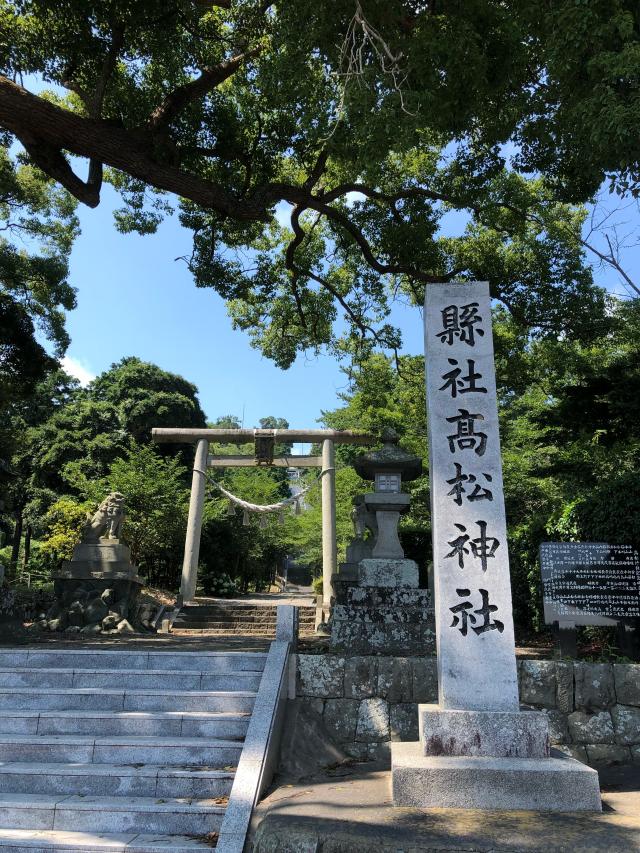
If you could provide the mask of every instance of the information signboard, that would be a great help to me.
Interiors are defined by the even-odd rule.
[[[560,626],[591,625],[615,625],[621,621],[634,622],[640,619],[640,560],[637,552],[630,545],[612,545],[605,543],[590,543],[574,542],[566,543],[546,542],[540,546],[540,557],[543,591],[545,623],[550,624],[557,622]]]

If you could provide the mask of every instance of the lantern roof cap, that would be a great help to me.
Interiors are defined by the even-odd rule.
[[[403,481],[411,481],[417,479],[422,473],[422,460],[417,456],[411,454],[401,448],[398,443],[399,438],[394,429],[386,428],[381,435],[383,446],[379,449],[359,454],[354,461],[353,465],[359,476],[366,480],[374,480],[377,473],[392,472],[400,472]]]

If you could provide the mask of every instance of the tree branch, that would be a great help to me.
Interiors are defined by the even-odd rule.
[[[56,180],[76,198],[91,208],[97,207],[100,200],[100,191],[102,180],[102,164],[95,160],[90,160],[89,176],[87,182],[82,181],[74,172],[61,151],[45,143],[22,139],[25,149],[36,164],[43,172]]]
[[[299,222],[300,211],[298,207],[294,207],[291,216],[291,222],[294,233],[294,238],[287,247],[285,255],[285,266],[292,272],[291,283],[292,291],[302,327],[306,329],[307,325],[302,303],[297,285],[299,276],[299,272],[296,267],[295,262],[295,251],[302,243],[305,237],[305,233]]]
[[[124,41],[124,33],[125,31],[123,26],[116,26],[113,28],[111,41],[107,54],[103,62],[101,73],[92,96],[89,110],[91,117],[96,118],[100,117],[106,91],[107,84],[116,66],[118,56],[122,48]]]
[[[306,206],[313,209],[322,214],[331,221],[341,226],[353,239],[360,249],[365,259],[371,268],[384,275],[390,274],[404,274],[426,283],[432,283],[444,280],[442,276],[435,276],[424,272],[410,265],[400,264],[384,264],[376,258],[370,245],[363,233],[345,214],[325,203],[317,197],[311,195],[306,201]],[[286,201],[290,199],[285,196]]]
[[[359,193],[367,197],[393,204],[408,198],[422,198],[456,204],[453,197],[424,188],[416,187],[407,188],[391,194],[384,193],[369,186],[358,182],[342,183],[329,191],[322,194],[322,200],[328,203],[336,200],[340,197],[352,193]]]
[[[600,251],[592,243],[580,238],[580,243],[597,256],[600,260],[609,265],[620,275],[628,286],[635,292],[637,296],[640,296],[640,288],[630,277],[620,264],[616,257],[608,235],[605,235],[610,251],[608,255]]]
[[[313,280],[330,293],[341,306],[355,327],[359,329],[363,339],[370,335],[380,347],[393,350],[396,369],[400,372],[399,354],[397,348],[389,343],[380,333],[368,324],[354,311],[346,300],[326,278],[314,273],[310,270],[302,271],[298,268],[295,262],[295,251],[302,244],[306,235],[300,224],[299,219],[302,210],[296,206],[293,210],[291,216],[291,222],[294,238],[287,247],[285,258],[285,265],[291,271],[294,290],[294,297],[304,328],[306,326],[296,285],[300,275],[304,275]]]
[[[255,48],[222,62],[216,66],[203,70],[199,77],[187,83],[177,87],[167,95],[162,103],[152,112],[147,121],[147,127],[155,131],[165,128],[190,102],[203,98],[211,90],[233,75],[236,71],[246,60],[259,54],[261,49]]]
[[[395,194],[383,193],[359,182],[345,183],[326,193],[313,194],[311,187],[272,182],[254,188],[250,194],[240,197],[229,192],[225,186],[184,170],[175,164],[158,159],[157,141],[152,131],[145,127],[130,129],[119,127],[110,122],[79,115],[36,96],[0,74],[0,124],[19,139],[39,166],[85,204],[96,206],[99,200],[102,164],[108,165],[159,190],[174,193],[222,216],[241,222],[269,221],[271,207],[279,201],[287,201],[297,209],[296,218],[305,208],[313,210],[351,238],[370,267],[382,275],[405,275],[412,286],[416,282],[430,283],[450,279],[451,275],[431,274],[411,264],[383,262],[378,258],[362,230],[347,214],[329,203],[348,192],[359,192],[393,206],[399,199],[419,196],[444,201],[478,211],[478,206],[422,188],[407,188]],[[64,155],[65,151],[90,160],[89,178],[86,183],[74,174]],[[307,183],[320,180],[324,167],[324,152],[312,170]]]

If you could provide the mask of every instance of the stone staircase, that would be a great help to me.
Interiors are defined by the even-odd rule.
[[[264,653],[240,652],[0,649],[0,853],[122,853],[194,853],[215,847],[266,659]]]
[[[204,633],[215,635],[233,635],[256,636],[267,638],[275,638],[277,606],[273,605],[244,604],[233,601],[218,600],[214,603],[185,605],[173,623],[172,632]],[[315,607],[308,605],[297,606],[300,635],[312,635],[315,631]]]

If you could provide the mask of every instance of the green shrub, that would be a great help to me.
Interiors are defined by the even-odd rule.
[[[199,575],[200,585],[204,594],[216,597],[235,597],[238,593],[238,589],[235,582],[227,573],[215,574],[208,571],[206,567],[201,566],[199,570]]]
[[[70,560],[75,546],[80,542],[82,529],[86,521],[88,512],[95,507],[89,502],[80,503],[70,498],[61,498],[50,507],[44,519],[46,534],[40,545],[40,561],[43,568],[47,566],[51,569],[55,569],[64,560]]]

